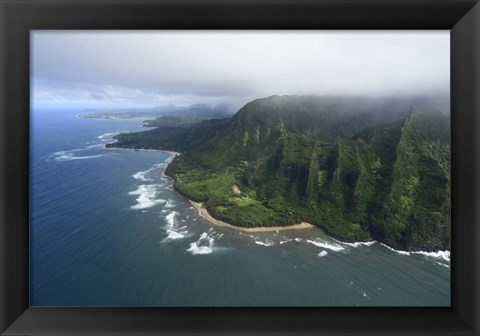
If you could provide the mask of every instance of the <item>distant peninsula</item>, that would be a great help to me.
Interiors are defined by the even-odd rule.
[[[226,105],[220,104],[214,106],[210,106],[202,104],[194,104],[186,106],[165,105],[149,108],[137,108],[110,110],[97,110],[85,111],[77,115],[79,118],[102,119],[146,119],[143,126],[150,127],[187,127],[204,120],[215,118],[225,118],[231,116]]]
[[[450,121],[447,114],[422,106],[416,106],[410,101],[341,96],[273,96],[252,101],[239,110],[232,118],[203,120],[184,127],[160,127],[143,132],[119,134],[108,148],[159,149],[179,151],[183,154],[175,158],[166,169],[166,174],[174,178],[174,187],[179,193],[196,202],[201,202],[213,218],[234,225],[249,228],[285,226],[305,222],[318,226],[331,236],[347,241],[362,241],[374,239],[399,249],[443,250],[450,249]]]

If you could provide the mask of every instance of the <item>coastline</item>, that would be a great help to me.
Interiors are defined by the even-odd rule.
[[[139,151],[156,151],[163,152],[171,154],[175,156],[177,156],[181,155],[181,153],[176,151],[159,149],[146,149],[130,148],[112,147],[106,147],[106,143],[103,147],[104,149],[111,150],[120,150]]]
[[[202,202],[196,202],[181,194],[176,189],[172,188],[177,194],[186,199],[187,199],[198,212],[200,216],[204,218],[213,224],[218,226],[231,228],[231,229],[244,232],[268,232],[305,229],[314,228],[321,229],[311,223],[303,222],[286,226],[266,227],[261,227],[249,228],[233,225],[223,221],[214,218],[208,211]],[[374,240],[368,241],[352,242],[344,242],[331,237],[331,238],[340,243],[350,245],[371,245],[377,243],[392,251],[403,255],[420,254],[428,256],[438,256],[450,262],[450,251],[448,250],[431,251],[411,250],[404,251],[402,250],[397,250],[383,243]],[[169,150],[151,149],[114,148],[108,148],[104,147],[106,149],[134,150],[143,151],[158,151],[168,153],[174,156],[166,161],[167,167],[172,161],[174,157],[181,155],[179,152]],[[171,176],[165,175],[173,179]]]
[[[199,215],[206,219],[210,222],[218,226],[227,227],[236,230],[247,232],[268,232],[277,231],[294,230],[311,228],[315,228],[315,226],[309,223],[303,222],[298,224],[294,224],[286,226],[266,227],[247,228],[230,224],[220,220],[216,219],[212,216],[210,214],[202,202],[195,202],[187,198],[194,207],[194,208],[198,210]]]

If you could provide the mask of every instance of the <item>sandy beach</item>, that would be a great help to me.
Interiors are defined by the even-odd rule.
[[[247,232],[268,232],[277,231],[294,230],[312,228],[317,227],[306,222],[284,226],[261,227],[251,228],[242,227],[230,224],[220,220],[214,218],[203,205],[203,203],[193,201],[187,198],[194,207],[198,210],[199,215],[203,217],[215,225],[232,228],[232,229]],[[181,155],[181,153],[174,151],[168,150],[146,149],[140,149],[118,148],[104,148],[109,149],[133,150],[148,151],[160,151],[172,154],[172,155],[177,156]],[[169,164],[171,161],[166,162]],[[182,197],[186,197],[180,194]]]
[[[197,209],[200,215],[212,223],[216,225],[221,226],[228,227],[236,230],[248,232],[266,232],[277,231],[292,230],[301,229],[314,228],[315,226],[311,224],[304,222],[296,224],[285,226],[265,227],[247,228],[233,225],[214,218],[210,215],[203,203],[193,201],[189,200],[193,206]]]

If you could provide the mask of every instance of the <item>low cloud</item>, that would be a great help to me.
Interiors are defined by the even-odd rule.
[[[300,32],[234,32],[151,31],[147,32],[63,31],[34,31],[32,41],[32,96],[33,100],[135,102],[157,104],[231,103],[240,104],[254,98],[276,94],[346,94],[393,95],[448,94],[450,78],[449,31],[393,32],[324,32],[320,31]]]

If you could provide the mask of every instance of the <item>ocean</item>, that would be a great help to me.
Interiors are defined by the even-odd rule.
[[[301,306],[450,306],[450,256],[449,252],[429,253],[396,251],[377,242],[349,244],[332,239],[316,228],[272,232],[252,233],[214,225],[199,215],[189,201],[172,190],[173,180],[162,173],[173,155],[166,152],[105,149],[104,145],[117,133],[142,130],[142,119],[91,119],[75,117],[82,111],[71,109],[36,109],[31,113],[30,250],[30,300],[32,306],[61,306],[198,307],[257,306],[268,307]]]

